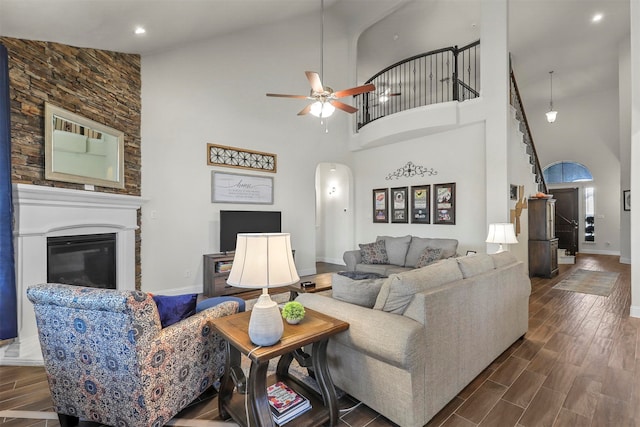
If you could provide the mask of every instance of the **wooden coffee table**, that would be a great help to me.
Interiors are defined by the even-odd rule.
[[[297,326],[284,323],[284,333],[280,341],[273,346],[257,348],[250,340],[248,334],[248,325],[251,312],[245,312],[217,319],[212,325],[227,341],[227,357],[232,347],[247,355],[251,361],[250,373],[247,382],[247,408],[251,426],[275,426],[271,413],[266,391],[267,386],[282,380],[290,387],[310,400],[313,409],[300,415],[290,422],[292,426],[317,426],[327,422],[332,426],[337,425],[339,413],[335,391],[327,364],[326,351],[328,340],[333,335],[348,329],[348,323],[306,308],[306,316]],[[248,426],[245,410],[245,396],[234,392],[234,384],[230,374],[229,361],[221,384],[219,396],[219,411],[223,419],[231,418],[242,426]],[[289,366],[297,351],[308,344],[314,344],[311,358],[316,381],[321,391],[321,396],[302,382],[288,375]],[[267,376],[269,360],[280,356],[275,375]]]
[[[299,294],[304,293],[313,293],[330,290],[332,289],[332,277],[334,273],[330,272],[331,273],[325,273],[314,276],[312,279],[303,278],[295,284],[289,285],[283,288],[290,291],[290,300],[293,301]],[[300,283],[306,281],[311,281],[315,283],[315,286],[309,287],[302,287]]]

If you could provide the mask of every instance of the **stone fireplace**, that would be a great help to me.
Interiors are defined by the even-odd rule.
[[[135,289],[135,232],[137,228],[137,210],[141,207],[142,201],[140,197],[116,194],[57,188],[24,184],[13,184],[13,194],[15,215],[14,234],[18,314],[18,338],[13,344],[0,348],[0,365],[35,365],[42,364],[42,356],[40,350],[33,308],[26,296],[26,290],[29,285],[47,282],[47,239],[57,237],[115,234],[116,286],[118,290]]]

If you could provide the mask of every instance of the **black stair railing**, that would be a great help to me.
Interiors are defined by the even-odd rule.
[[[480,39],[463,47],[453,46],[435,50],[402,60],[386,68],[367,80],[366,84],[373,83],[376,87],[375,91],[355,96],[358,110],[356,120],[357,130],[375,120],[401,111],[432,104],[453,101],[462,101],[478,97],[480,89]]]
[[[526,146],[526,150],[529,155],[529,160],[532,166],[532,172],[535,176],[536,181],[538,185],[538,191],[545,193],[547,193],[547,187],[539,161],[532,134],[529,126],[521,96],[520,95],[513,69],[510,62],[510,102],[516,112],[516,118],[520,124],[520,130],[523,135],[523,142]]]

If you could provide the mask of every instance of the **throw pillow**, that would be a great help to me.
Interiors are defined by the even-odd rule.
[[[433,248],[427,247],[423,252],[416,263],[415,268],[420,268],[428,265],[433,263],[441,258],[442,249],[438,248]]]
[[[495,268],[500,268],[518,262],[517,258],[509,251],[504,251],[499,253],[493,254],[490,255],[493,260]]]
[[[380,240],[372,243],[364,244],[359,244],[363,264],[388,264],[389,262],[385,246],[384,240]]]
[[[444,259],[423,268],[413,270],[402,273],[390,275],[381,288],[373,308],[375,309],[398,314],[403,314],[407,307],[411,302],[415,294],[451,282],[463,279],[462,274],[455,259]]]
[[[385,243],[385,250],[386,250],[389,264],[400,266],[405,266],[405,260],[412,237],[409,235],[401,237],[381,236],[376,237],[376,241],[381,241],[382,239]]]
[[[456,256],[458,242],[456,239],[434,238],[422,238],[413,236],[406,257],[405,266],[410,267],[414,267],[425,248],[429,247],[432,248],[438,248],[442,249],[441,258],[442,259],[448,258]]]
[[[165,328],[196,313],[197,294],[185,294],[183,295],[170,296],[158,295],[153,295],[153,298],[157,306],[160,317],[162,327]]]
[[[381,287],[386,279],[384,276],[377,278],[370,278],[359,280],[352,279],[339,273],[332,276],[332,298],[364,307],[371,308],[373,307]]]
[[[457,258],[459,265],[461,271],[465,279],[494,269],[494,261],[489,255],[485,254],[477,254],[470,257],[463,257]]]

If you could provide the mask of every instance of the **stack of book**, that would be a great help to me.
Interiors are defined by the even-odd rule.
[[[226,261],[216,262],[216,272],[218,273],[227,272],[231,270],[233,262],[232,261],[224,262]]]
[[[277,425],[281,426],[290,421],[299,415],[311,409],[311,405],[308,399],[293,390],[281,381],[279,381],[267,388],[267,394],[274,421]]]

